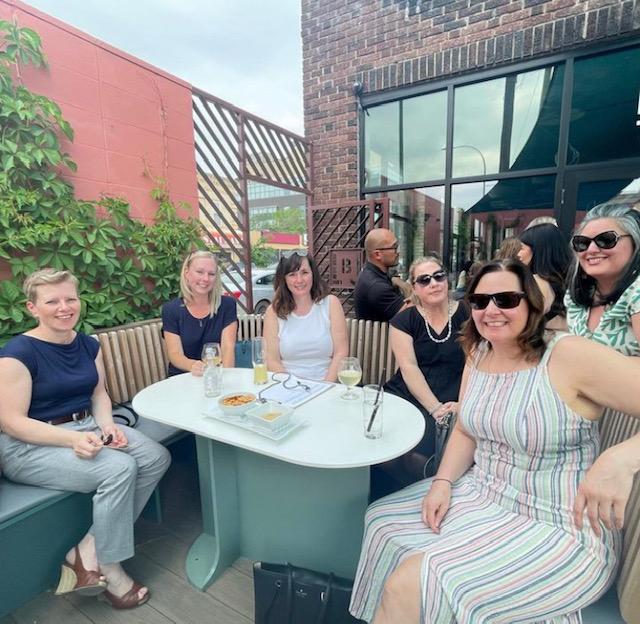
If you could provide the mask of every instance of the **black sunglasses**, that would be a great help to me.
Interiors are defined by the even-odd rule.
[[[571,245],[576,252],[585,252],[593,241],[599,249],[611,249],[616,246],[620,238],[631,236],[628,234],[620,234],[614,231],[605,231],[592,238],[582,235],[574,235],[571,240]]]
[[[390,250],[397,251],[399,244],[400,243],[395,243],[394,245],[385,247],[377,248],[375,249],[379,251],[386,250]]]
[[[473,310],[485,310],[491,301],[500,309],[512,309],[518,306],[521,300],[526,297],[525,292],[506,291],[490,294],[473,293],[468,296],[469,304]]]
[[[429,274],[424,274],[416,277],[413,282],[414,284],[416,283],[422,286],[426,286],[429,285],[432,279],[436,282],[440,283],[443,282],[447,279],[447,275],[445,271],[440,270],[435,272],[431,275]]]

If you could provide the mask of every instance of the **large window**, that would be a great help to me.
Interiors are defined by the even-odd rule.
[[[564,72],[562,66],[544,68],[455,88],[453,158],[453,176],[458,177],[493,174],[502,171],[528,169],[553,166],[558,144],[562,85]]]
[[[425,85],[422,94],[418,85],[400,88],[393,94],[382,93],[365,96],[361,123],[364,130],[361,194],[366,197],[383,195],[391,198],[391,223],[401,243],[403,269],[416,257],[430,251],[441,252],[453,271],[469,260],[490,258],[505,237],[519,234],[535,217],[555,218],[567,233],[586,208],[619,196],[638,194],[637,181],[640,177],[640,46],[636,43],[572,52],[498,74],[496,70]],[[429,213],[430,201],[437,202],[438,219]],[[608,169],[604,180],[601,167]]]
[[[439,92],[369,108],[365,126],[365,174],[366,186],[371,187],[443,179],[445,174],[446,118],[446,92]]]
[[[640,156],[640,104],[639,100],[640,80],[640,47],[577,60],[575,64],[571,119],[567,164],[575,164]]]

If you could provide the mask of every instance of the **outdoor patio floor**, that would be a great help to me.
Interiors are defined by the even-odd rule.
[[[132,577],[149,586],[153,592],[149,603],[131,611],[117,611],[94,598],[72,595],[61,597],[45,592],[4,618],[0,618],[0,624],[183,624],[248,624],[254,621],[252,561],[240,558],[205,593],[194,589],[186,580],[184,565],[187,549],[201,531],[201,520],[196,467],[191,454],[195,452],[191,438],[176,444],[173,464],[163,483],[163,521],[160,525],[142,518],[136,525],[136,556],[124,565]]]

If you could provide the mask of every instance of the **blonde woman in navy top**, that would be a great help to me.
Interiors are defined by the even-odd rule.
[[[183,263],[180,278],[181,297],[172,300],[163,306],[162,311],[163,334],[167,347],[170,362],[168,372],[169,376],[187,372],[200,376],[203,371],[202,350],[204,343],[217,342],[221,347],[222,363],[224,367],[233,367],[235,363],[235,348],[237,329],[237,319],[236,302],[234,298],[222,295],[218,264],[215,254],[205,250],[198,250],[189,254]]]
[[[85,493],[93,492],[93,524],[82,540],[67,552],[56,594],[72,592],[103,597],[116,609],[139,607],[149,599],[149,590],[130,578],[119,563],[134,555],[133,524],[170,463],[169,451],[137,430],[114,424],[110,401],[105,388],[105,372],[99,345],[95,339],[73,330],[79,320],[81,305],[77,291],[77,279],[69,272],[43,268],[27,278],[24,285],[28,309],[38,323],[35,328],[10,340],[0,352],[0,466],[8,478],[19,483]],[[64,535],[52,535],[51,539],[64,539]]]

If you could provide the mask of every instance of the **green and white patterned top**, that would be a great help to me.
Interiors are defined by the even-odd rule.
[[[633,331],[631,323],[631,316],[640,313],[640,277],[638,277],[624,292],[615,304],[606,308],[596,329],[592,331],[588,328],[587,323],[589,309],[578,305],[571,299],[568,291],[565,296],[565,303],[567,311],[567,320],[569,331],[573,334],[583,336],[612,347],[622,354],[629,356],[640,356],[640,344]]]

